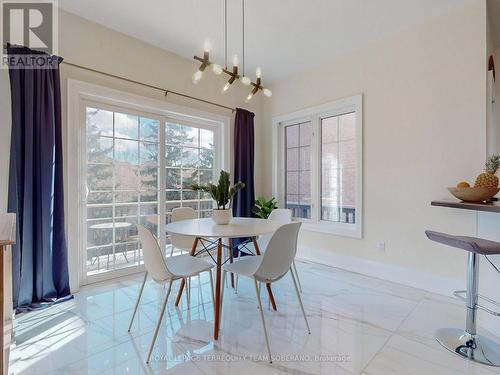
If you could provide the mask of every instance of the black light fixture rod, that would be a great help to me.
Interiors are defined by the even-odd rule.
[[[224,0],[224,9],[225,27],[224,37],[225,39],[225,58],[224,62],[225,66],[225,69],[227,69],[227,52],[228,48],[227,35],[227,0]]]
[[[245,74],[245,0],[242,0],[242,60],[243,58],[242,65],[242,69],[243,77]]]

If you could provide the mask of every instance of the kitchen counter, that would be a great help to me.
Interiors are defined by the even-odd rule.
[[[465,202],[449,198],[451,199],[447,199],[432,201],[431,204],[432,206],[436,206],[454,208],[470,210],[489,212],[493,212],[500,213],[500,201],[495,201],[487,203],[477,203]]]

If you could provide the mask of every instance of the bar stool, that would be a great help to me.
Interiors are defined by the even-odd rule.
[[[500,345],[497,343],[485,337],[478,335],[476,331],[477,319],[477,312],[478,308],[496,316],[500,316],[499,312],[493,311],[479,304],[479,299],[483,299],[492,304],[499,305],[498,303],[478,294],[479,272],[479,259],[478,255],[496,255],[500,254],[500,242],[496,242],[473,237],[457,236],[431,231],[424,232],[430,240],[446,245],[468,251],[467,284],[467,290],[454,292],[454,295],[466,303],[466,326],[465,331],[457,328],[444,328],[437,330],[435,334],[438,342],[447,349],[461,356],[480,363],[492,366],[500,366]]]

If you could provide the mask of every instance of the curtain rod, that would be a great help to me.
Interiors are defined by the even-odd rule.
[[[169,93],[186,98],[194,100],[208,104],[222,108],[235,112],[237,109],[203,99],[199,98],[186,94],[171,90],[166,89],[156,86],[133,80],[128,78],[108,73],[84,66],[76,64],[63,60],[62,63],[66,65],[71,66],[103,75],[122,80],[132,83],[140,85],[153,89],[165,92],[166,97]],[[8,48],[8,42],[3,45],[4,50]]]
[[[169,93],[186,98],[198,101],[215,106],[229,110],[233,112],[235,111],[235,108],[230,107],[203,99],[182,93],[141,82],[124,77],[108,73],[91,68],[84,66],[76,64],[63,60],[63,64],[74,67],[82,69],[107,76],[125,81],[147,87],[153,89],[165,92],[166,97]]]

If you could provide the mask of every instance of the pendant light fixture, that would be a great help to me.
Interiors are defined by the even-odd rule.
[[[220,65],[210,61],[209,55],[210,51],[210,46],[206,42],[203,57],[194,56],[195,60],[201,63],[198,69],[193,75],[193,83],[197,84],[200,81],[207,66],[211,66],[213,72],[217,75],[225,74],[229,76],[228,80],[221,90],[223,94],[227,92],[235,81],[239,81],[245,86],[252,86],[252,89],[246,98],[247,102],[251,100],[258,91],[262,90],[264,96],[269,97],[273,96],[271,90],[262,86],[261,69],[257,67],[256,74],[256,81],[252,82],[251,78],[245,75],[245,0],[242,0],[242,73],[240,76],[238,67],[239,63],[237,55],[233,56],[233,65],[232,70],[228,70],[227,61],[227,52],[228,48],[227,37],[227,0],[224,0],[224,42],[225,46],[224,64],[224,68]]]

